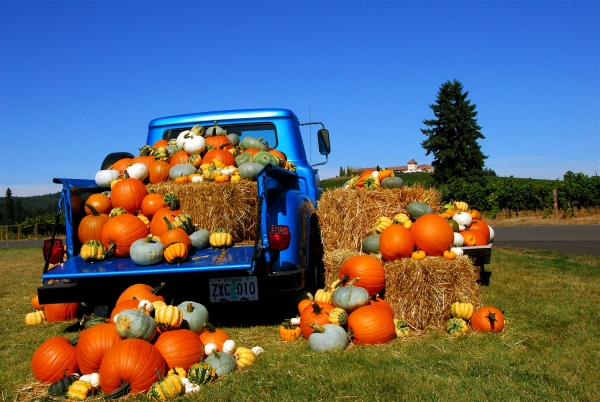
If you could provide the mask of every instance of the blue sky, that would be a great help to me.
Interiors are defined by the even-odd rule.
[[[479,141],[488,166],[501,176],[559,179],[569,170],[590,176],[600,173],[600,23],[600,1],[215,1],[0,1],[1,32],[0,109],[0,196],[9,187],[15,197],[59,192],[60,186],[51,183],[54,177],[93,178],[106,154],[117,151],[136,152],[144,144],[148,122],[157,117],[194,112],[245,108],[278,107],[292,109],[302,121],[322,121],[330,131],[332,148],[328,164],[320,168],[321,178],[336,177],[340,167],[398,166],[412,159],[426,165],[434,159],[421,148],[423,120],[434,118],[429,105],[435,102],[438,89],[447,80],[459,79],[476,108],[484,140]],[[324,159],[316,151],[315,130],[304,132],[313,163]]]

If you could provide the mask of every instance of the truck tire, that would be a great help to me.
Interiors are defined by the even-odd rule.
[[[314,295],[318,289],[324,288],[324,274],[323,253],[323,249],[318,226],[313,219],[310,228],[309,260],[307,266],[307,274],[305,284],[305,289]]]
[[[116,162],[121,159],[126,158],[134,158],[134,155],[128,152],[113,152],[115,153],[111,153],[105,157],[104,161],[103,161],[100,169],[103,170],[107,169]]]

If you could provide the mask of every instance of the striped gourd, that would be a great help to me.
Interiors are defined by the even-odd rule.
[[[216,373],[213,367],[209,364],[205,362],[199,362],[193,364],[188,370],[187,376],[191,382],[197,385],[203,385],[214,381],[217,377]]]

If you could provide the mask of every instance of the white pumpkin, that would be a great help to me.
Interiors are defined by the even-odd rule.
[[[192,183],[199,183],[203,181],[203,176],[199,175],[200,176],[193,176],[191,180]]]
[[[138,309],[147,313],[152,313],[154,310],[154,305],[148,300],[143,299],[145,300],[140,300],[140,302],[138,304]]]
[[[89,383],[95,389],[99,388],[100,384],[100,377],[99,373],[93,373],[89,374],[83,375],[78,379],[80,380]]]
[[[206,143],[204,137],[197,135],[193,134],[193,131],[184,136],[183,143],[183,149],[190,154],[198,154],[203,152],[206,148]],[[179,142],[179,136],[178,139]]]
[[[184,130],[186,131],[182,131],[178,136],[176,140],[176,145],[179,149],[183,149],[183,146],[186,139],[195,134],[189,130]]]
[[[454,252],[456,256],[460,256],[464,255],[464,250],[460,247],[453,247],[449,250],[453,252]]]
[[[120,174],[117,170],[111,169],[107,169],[105,170],[101,170],[96,173],[95,177],[95,181],[98,186],[102,188],[111,188],[111,181],[118,179]]]
[[[148,175],[148,169],[146,165],[142,163],[135,163],[125,169],[130,178],[135,178],[141,181],[143,181]]]
[[[453,246],[460,247],[464,245],[464,239],[463,235],[457,232],[454,232],[454,237]]]
[[[262,353],[264,353],[264,349],[262,347],[258,346],[254,346],[252,349],[252,350],[256,357],[257,356]]]
[[[488,225],[490,232],[489,243],[492,243],[493,242],[495,233],[493,229],[490,225]]]
[[[458,224],[463,226],[468,227],[471,225],[472,221],[472,217],[469,213],[465,212],[459,212],[454,215],[452,219],[454,219]]]
[[[207,343],[205,346],[204,350],[205,352],[205,356],[208,356],[217,351],[218,351],[218,348],[216,344],[214,343]]]
[[[295,317],[290,319],[290,324],[294,326],[299,326],[300,324],[300,319],[299,317]]]
[[[234,354],[236,349],[236,345],[234,340],[230,339],[229,339],[225,341],[222,348],[223,351],[232,354]]]

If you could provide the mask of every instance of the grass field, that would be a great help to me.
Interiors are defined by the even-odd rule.
[[[406,340],[397,339],[385,345],[373,346],[352,346],[344,352],[332,354],[312,353],[304,340],[287,343],[279,340],[276,324],[268,325],[224,328],[240,346],[261,345],[265,350],[255,366],[235,372],[193,394],[180,398],[184,400],[288,401],[296,400],[327,401],[341,400],[364,401],[451,401],[458,400],[481,401],[495,400],[516,401],[600,401],[600,375],[598,370],[600,322],[600,258],[538,252],[495,249],[488,270],[492,273],[490,285],[481,288],[485,303],[502,309],[508,322],[502,334],[470,333],[455,339],[437,331]],[[75,322],[44,324],[27,328],[24,322],[25,314],[31,310],[30,299],[38,285],[42,262],[39,248],[0,248],[0,386],[2,401],[49,400],[65,400],[47,396],[45,386],[36,382],[30,371],[29,362],[34,351],[43,341],[53,336],[76,337]],[[144,395],[130,396],[125,400],[148,400]]]

